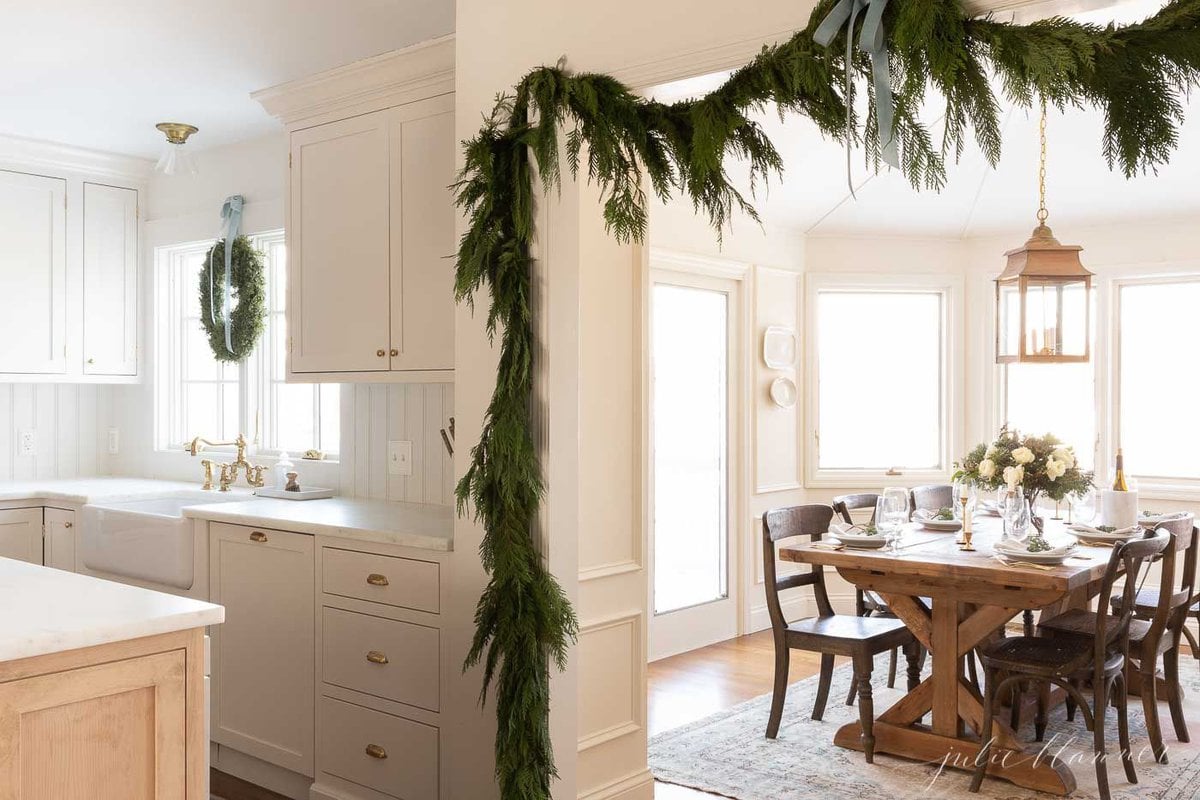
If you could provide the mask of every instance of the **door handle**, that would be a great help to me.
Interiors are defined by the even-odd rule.
[[[375,354],[379,357],[383,357],[386,355],[386,351],[383,349],[378,349]]]

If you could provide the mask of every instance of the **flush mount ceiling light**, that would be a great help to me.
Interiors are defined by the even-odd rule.
[[[190,124],[170,122],[163,122],[154,126],[166,135],[167,143],[163,152],[155,166],[156,170],[168,175],[172,175],[181,172],[193,175],[197,174],[197,168],[194,160],[184,146],[189,136],[197,132],[197,128]]]

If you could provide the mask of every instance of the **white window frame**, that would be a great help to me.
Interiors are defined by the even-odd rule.
[[[1121,289],[1132,286],[1184,283],[1200,283],[1200,261],[1171,272],[1148,272],[1134,268],[1121,271],[1106,282],[1106,312],[1102,323],[1105,327],[1107,382],[1107,441],[1101,454],[1114,452],[1121,440],[1120,425],[1121,414],[1120,403],[1121,370],[1120,355]],[[1137,471],[1135,464],[1129,474],[1138,480],[1139,495],[1148,499],[1188,501],[1200,501],[1200,477],[1190,478],[1146,475]],[[1104,487],[1112,477],[1109,473],[1111,458],[1097,460],[1097,484]]]
[[[174,259],[188,250],[207,250],[212,244],[211,239],[160,245],[153,250],[156,274],[153,323],[155,336],[154,395],[154,451],[159,452],[185,452],[186,438],[196,435],[217,438],[215,431],[191,431],[179,438],[177,414],[181,413],[178,395],[179,384],[180,334],[174,323],[180,318]],[[253,445],[256,455],[279,456],[280,448],[262,446],[264,441],[273,441],[273,422],[265,412],[272,389],[271,348],[280,332],[268,324],[252,355],[238,366],[239,406],[242,432]],[[272,243],[285,241],[283,229],[247,235],[253,245],[262,252]],[[324,461],[336,464],[339,453],[326,451]],[[320,439],[320,412],[315,408],[315,427]],[[233,446],[208,448],[217,452],[233,452]],[[268,276],[267,291],[274,293]],[[290,453],[294,458],[301,453]]]
[[[953,464],[962,448],[963,437],[964,313],[964,283],[962,275],[951,274],[826,273],[809,273],[805,279],[805,457],[805,487],[810,488],[853,489],[868,486],[901,485],[913,486],[933,482],[947,482],[953,472]],[[932,469],[823,469],[819,467],[819,336],[817,320],[817,298],[823,291],[868,292],[936,292],[942,295],[941,380],[939,467]],[[864,386],[868,386],[869,376],[864,374]]]

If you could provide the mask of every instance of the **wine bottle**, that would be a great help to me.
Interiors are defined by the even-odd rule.
[[[1123,455],[1122,451],[1119,447],[1117,450],[1115,464],[1115,475],[1112,487],[1113,491],[1128,491],[1129,489],[1124,469]]]

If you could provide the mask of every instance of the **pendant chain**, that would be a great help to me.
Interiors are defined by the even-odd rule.
[[[1046,190],[1045,186],[1046,172],[1047,144],[1046,130],[1047,122],[1047,111],[1046,100],[1044,95],[1041,100],[1041,114],[1039,126],[1040,140],[1039,191],[1039,209],[1037,213],[1039,224],[1044,225],[1048,217],[1048,211],[1046,207]]]

